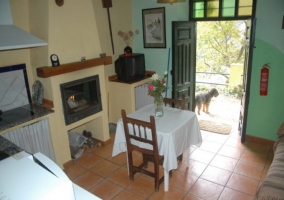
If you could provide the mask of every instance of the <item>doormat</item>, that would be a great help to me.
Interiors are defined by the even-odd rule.
[[[232,128],[231,125],[226,124],[212,121],[204,120],[200,120],[199,123],[200,129],[203,130],[211,132],[213,132],[221,134],[228,134],[230,133]]]

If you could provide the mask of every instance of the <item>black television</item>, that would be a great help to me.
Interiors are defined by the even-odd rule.
[[[126,56],[123,54],[121,54],[117,60],[115,62],[115,71],[117,75],[118,80],[125,82],[128,82],[140,80],[144,78],[145,76],[145,59],[144,54],[136,53],[135,53],[131,55],[133,56]]]

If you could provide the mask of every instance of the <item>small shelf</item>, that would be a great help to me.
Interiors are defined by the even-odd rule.
[[[72,63],[63,64],[59,66],[53,67],[43,66],[45,67],[40,67],[36,69],[37,73],[37,76],[42,78],[46,78],[58,75],[76,71],[85,69],[102,65],[105,65],[112,64],[112,57],[110,56],[105,56],[107,57],[100,58],[96,58],[83,61],[74,62]]]
[[[108,77],[108,80],[111,82],[116,82],[128,84],[132,84],[140,81],[143,80],[150,78],[154,73],[155,75],[155,71],[145,71],[145,77],[139,80],[137,80],[129,82],[125,82],[118,80],[117,75],[112,75]]]

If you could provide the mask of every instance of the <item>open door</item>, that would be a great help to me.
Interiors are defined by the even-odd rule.
[[[194,99],[195,101],[195,80],[196,58],[196,22],[182,21],[184,22],[178,21],[180,22],[172,22],[172,68],[171,72],[172,78],[172,98],[176,98],[180,99],[183,93],[185,94],[186,102],[186,109],[193,111],[195,110]]]
[[[247,122],[248,108],[250,96],[250,81],[251,77],[252,59],[252,54],[254,46],[254,39],[256,23],[256,19],[252,20],[247,20],[246,41],[244,47],[245,45],[245,57],[244,61],[243,80],[243,85],[242,91],[241,106],[239,120],[239,124],[238,129],[240,133],[241,137],[241,141],[243,142],[245,141],[246,133],[246,126]]]

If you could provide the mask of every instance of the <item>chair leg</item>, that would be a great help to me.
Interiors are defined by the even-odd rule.
[[[133,169],[133,165],[132,152],[128,152],[128,160],[129,164],[128,162],[129,176],[130,180],[134,181],[132,180],[134,180]]]
[[[158,192],[159,190],[159,164],[158,159],[154,164],[155,178],[155,191]]]

